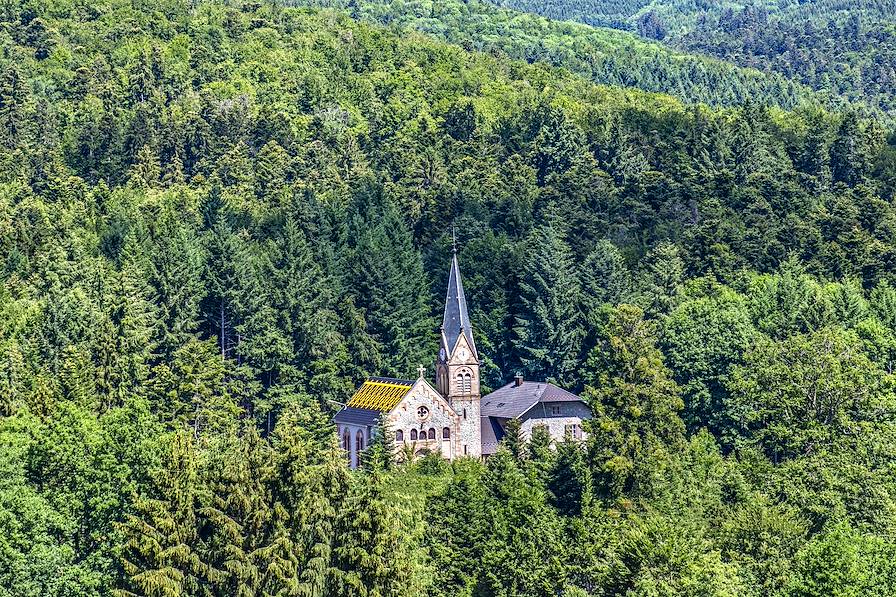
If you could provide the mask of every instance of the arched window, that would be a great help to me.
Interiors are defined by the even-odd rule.
[[[450,430],[448,427],[444,427],[442,431],[442,438],[445,439],[450,439]]]
[[[347,456],[350,466],[351,464],[351,454],[350,449],[351,445],[350,432],[346,429],[343,433],[343,437],[342,446]]]
[[[404,441],[404,435],[402,430],[397,430],[395,433],[395,441],[400,442]]]
[[[415,442],[418,438],[418,433],[416,429],[411,429],[410,434],[410,439]]]
[[[364,437],[362,431],[359,430],[356,435],[356,453],[359,454],[364,450]]]
[[[462,373],[458,373],[456,377],[456,384],[457,390],[460,394],[464,393],[464,384],[463,375]]]
[[[463,392],[466,394],[470,394],[472,391],[472,378],[470,372],[464,372],[464,379]]]
[[[435,440],[436,438],[436,432],[434,428],[430,428],[428,431],[428,439],[431,440]]]

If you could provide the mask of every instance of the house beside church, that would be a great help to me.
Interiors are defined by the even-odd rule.
[[[483,397],[480,393],[480,358],[474,341],[456,253],[451,260],[439,351],[435,364],[435,384],[426,379],[425,368],[420,367],[416,381],[372,376],[361,385],[342,410],[335,415],[334,422],[351,467],[358,467],[361,455],[382,423],[392,431],[396,448],[409,447],[419,454],[436,453],[450,460],[463,457],[479,458],[493,454],[504,433],[505,424],[512,419],[520,419],[523,436],[528,439],[536,426],[543,425],[555,441],[562,441],[567,433],[578,439],[583,439],[582,421],[591,418],[590,409],[582,398],[550,383],[524,380],[519,376],[509,384]]]

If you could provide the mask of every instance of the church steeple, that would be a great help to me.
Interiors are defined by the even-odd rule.
[[[436,363],[436,373],[437,389],[448,402],[458,417],[456,456],[467,456],[478,458],[481,453],[480,388],[480,363],[474,340],[455,247],[451,259],[441,338],[442,343]]]
[[[446,354],[450,354],[454,349],[461,334],[464,335],[474,356],[478,358],[473,337],[468,311],[455,248],[453,252],[450,268],[447,292],[442,327],[443,348]]]

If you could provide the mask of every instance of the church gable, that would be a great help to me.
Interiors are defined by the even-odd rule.
[[[398,445],[411,446],[416,453],[438,453],[450,459],[456,452],[456,440],[458,433],[458,415],[447,401],[425,379],[420,378],[395,407],[388,414],[387,423]]]
[[[474,365],[479,363],[474,349],[465,335],[458,336],[454,346],[449,354],[448,365]]]
[[[451,416],[457,416],[452,407],[430,383],[425,378],[419,378],[390,412],[390,418],[397,413],[403,413],[409,411],[415,406],[424,405],[447,412]]]

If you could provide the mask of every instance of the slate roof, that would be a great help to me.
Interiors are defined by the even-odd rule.
[[[540,382],[524,381],[519,385],[514,381],[483,397],[481,403],[481,415],[485,417],[496,417],[506,419],[520,417],[538,403],[584,401],[581,397],[547,382]]]
[[[495,418],[483,416],[481,418],[481,453],[484,455],[491,455],[496,452],[499,444],[504,435],[503,429]]]
[[[452,257],[449,275],[448,286],[442,326],[446,344],[445,350],[449,354],[454,348],[461,333],[465,335],[474,355],[478,358],[478,354],[473,339],[472,329],[469,318],[467,306],[456,253]]]
[[[407,394],[415,382],[409,380],[381,377],[369,377],[358,389],[345,406],[356,408],[384,412],[392,410]]]
[[[377,426],[381,413],[380,411],[351,407],[346,407],[336,414],[333,419],[336,423],[350,424],[368,426]]]

